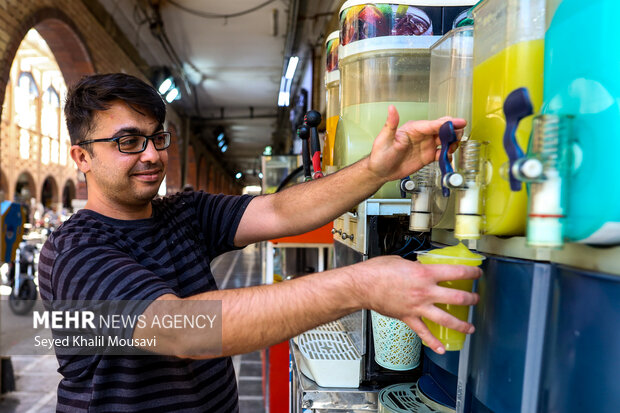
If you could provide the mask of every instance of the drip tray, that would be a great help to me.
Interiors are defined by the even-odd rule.
[[[386,387],[379,393],[378,400],[378,413],[438,413],[443,411],[427,405],[420,396],[416,383],[404,383]]]
[[[353,333],[361,329],[362,321],[362,317],[361,312],[356,312],[336,320],[316,327],[303,334],[319,332],[332,332]],[[295,344],[299,345],[298,340],[300,336],[295,336],[293,340]],[[359,345],[355,347],[361,352]]]
[[[321,331],[315,329],[297,336],[297,344],[302,355],[299,366],[302,373],[322,387],[334,387],[357,388],[360,381],[361,357],[347,333],[340,331]]]

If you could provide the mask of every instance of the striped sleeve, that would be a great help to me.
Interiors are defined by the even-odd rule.
[[[234,245],[234,239],[241,219],[248,205],[254,197],[247,195],[237,196],[220,194],[216,195],[205,193],[201,191],[195,193],[195,198],[197,214],[200,226],[202,231],[205,236],[210,258],[213,258],[225,252],[237,249]]]
[[[173,290],[162,280],[153,273],[138,263],[126,253],[113,247],[98,245],[81,244],[56,256],[52,270],[51,289],[54,294],[53,299],[58,300],[153,300],[166,293],[174,294]]]

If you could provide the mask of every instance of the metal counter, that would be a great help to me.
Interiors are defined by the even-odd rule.
[[[381,388],[369,386],[361,386],[358,388],[327,388],[318,386],[315,382],[307,378],[300,370],[298,361],[302,356],[296,344],[291,340],[289,343],[291,352],[292,374],[291,395],[292,393],[292,413],[310,413],[337,412],[342,413],[377,412],[378,408],[378,394]]]

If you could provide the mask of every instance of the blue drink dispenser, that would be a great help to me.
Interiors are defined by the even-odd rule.
[[[543,99],[542,114],[534,120],[533,134],[527,157],[513,165],[512,170],[519,179],[530,183],[530,199],[527,234],[529,245],[559,247],[566,241],[594,244],[620,244],[620,186],[617,182],[617,168],[612,168],[608,159],[620,138],[617,125],[620,120],[620,49],[617,44],[616,20],[620,9],[618,0],[594,0],[586,3],[576,0],[547,0]]]

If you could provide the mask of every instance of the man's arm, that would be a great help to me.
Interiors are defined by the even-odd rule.
[[[339,318],[362,308],[372,309],[382,314],[403,320],[433,349],[441,354],[445,351],[442,345],[430,332],[421,319],[425,317],[447,327],[466,333],[473,333],[473,326],[452,316],[435,306],[436,302],[457,305],[474,305],[478,299],[477,294],[438,286],[439,281],[478,278],[482,272],[476,267],[436,265],[424,265],[394,256],[383,256],[353,265],[303,277],[278,284],[231,290],[211,291],[183,299],[170,295],[163,295],[156,302],[170,300],[180,304],[174,308],[190,308],[196,312],[195,302],[201,300],[222,300],[222,354],[214,354],[214,347],[208,343],[209,330],[188,330],[135,328],[134,338],[150,338],[157,334],[157,351],[163,354],[196,357],[213,357],[246,353],[284,341],[314,327]],[[157,314],[156,306],[151,304],[144,314],[148,319]],[[153,325],[147,320],[146,326]]]
[[[237,247],[269,239],[303,233],[326,224],[369,197],[387,182],[405,177],[418,170],[436,159],[440,142],[437,134],[440,126],[448,120],[452,120],[456,129],[464,128],[466,122],[461,119],[443,118],[432,121],[411,121],[398,128],[399,116],[394,106],[389,106],[387,122],[374,142],[369,156],[335,173],[320,179],[291,187],[279,193],[257,197],[250,202],[240,222],[234,242]]]

